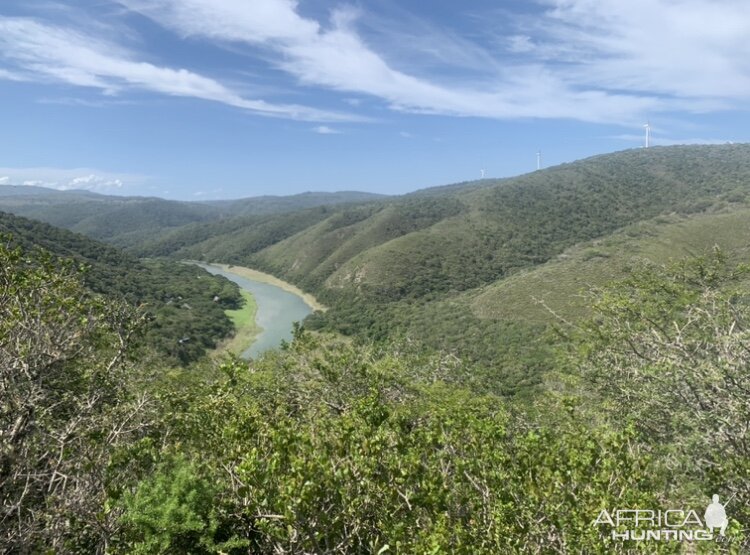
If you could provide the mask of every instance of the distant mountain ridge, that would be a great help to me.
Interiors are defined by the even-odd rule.
[[[280,214],[317,206],[362,202],[382,198],[383,195],[350,191],[338,192],[303,193],[290,196],[262,196],[223,201],[183,201],[167,200],[156,197],[134,197],[105,195],[88,191],[71,190],[65,191],[32,186],[0,185],[0,209],[14,214],[39,220],[121,246],[135,245],[156,235],[188,224],[222,220],[227,218],[254,215]]]

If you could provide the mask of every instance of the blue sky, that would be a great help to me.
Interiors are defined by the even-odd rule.
[[[391,194],[477,178],[509,176],[535,170],[538,149],[546,166],[643,144],[643,124],[650,121],[654,144],[747,141],[750,118],[750,3],[745,0],[523,0],[510,1],[398,0],[360,1],[302,0],[79,0],[74,2],[2,0],[0,12],[0,183],[44,185],[61,189],[78,188],[111,194],[151,195],[192,200],[295,193],[312,190],[364,190]]]

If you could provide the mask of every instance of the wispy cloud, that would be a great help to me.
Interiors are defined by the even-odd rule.
[[[40,104],[56,105],[80,107],[99,108],[114,106],[131,105],[135,103],[134,101],[109,97],[95,99],[91,99],[72,97],[43,97],[36,100]]]
[[[186,69],[161,66],[137,60],[133,53],[112,42],[70,29],[40,23],[31,19],[0,17],[0,56],[26,73],[41,79],[100,89],[110,96],[131,88],[142,89],[173,96],[197,98],[221,103],[262,115],[313,121],[346,121],[360,119],[351,115],[326,111],[299,105],[270,103],[265,101],[245,98],[217,81]],[[9,70],[3,70],[0,78],[8,78]]]
[[[747,39],[750,32],[750,4],[742,0],[609,0],[554,0],[547,2],[549,9],[537,25],[536,49],[541,61],[565,62],[565,71],[577,84],[609,90],[624,90],[636,94],[659,94],[682,100],[689,106],[704,107],[720,106],[724,102],[739,99],[747,100],[750,93],[750,44]]]
[[[391,66],[385,58],[364,41],[357,29],[359,12],[347,7],[334,9],[325,27],[317,21],[298,14],[296,2],[289,0],[256,0],[250,3],[237,0],[122,0],[125,5],[186,37],[196,37],[233,46],[244,45],[253,53],[260,47],[270,55],[276,66],[296,77],[303,84],[375,96],[386,102],[392,109],[420,113],[497,118],[532,117],[567,117],[593,121],[631,118],[633,114],[658,109],[662,101],[647,95],[631,95],[590,88],[582,88],[569,83],[554,71],[539,64],[509,68],[501,74],[494,75],[494,82],[475,89],[475,81],[465,80],[455,85],[445,85],[431,79],[407,73]],[[461,42],[453,41],[451,58],[460,58]],[[439,53],[441,44],[437,43],[432,46]],[[423,40],[421,48],[424,52],[427,48]]]
[[[51,188],[59,190],[85,190],[101,192],[116,192],[128,186],[141,185],[150,178],[143,175],[116,173],[86,168],[51,168],[47,167],[17,168],[0,168],[0,174],[5,176],[0,180],[0,184],[19,184],[27,186],[38,186]]]
[[[312,129],[315,133],[327,135],[330,134],[341,134],[342,132],[333,128],[327,126],[321,125],[322,126],[317,126]]]
[[[0,80],[17,81],[19,82],[28,80],[26,77],[17,72],[13,72],[6,69],[0,68]]]
[[[535,0],[535,14],[483,13],[488,29],[470,34],[425,22],[404,12],[390,18],[340,3],[321,19],[302,14],[297,0],[119,0],[118,4],[151,19],[186,40],[199,40],[224,46],[287,73],[303,86],[297,92],[318,88],[341,92],[343,101],[360,110],[361,98],[376,98],[390,109],[412,113],[491,118],[569,118],[581,121],[632,124],[656,113],[685,111],[704,112],[747,106],[750,88],[750,2],[740,0]],[[36,20],[0,18],[0,53],[10,65],[0,70],[0,79],[30,76],[98,89],[113,95],[134,87],[169,95],[211,100],[259,114],[323,122],[352,121],[355,115],[248,98],[214,78],[186,69],[169,67],[141,60],[134,52],[91,33],[42,24]],[[409,50],[396,46],[408,42]]]

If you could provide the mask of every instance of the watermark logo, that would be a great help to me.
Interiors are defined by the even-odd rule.
[[[712,498],[712,502],[706,509],[704,516],[706,526],[712,531],[717,527],[720,531],[720,535],[725,536],[726,529],[728,524],[728,520],[725,509],[725,505],[722,505],[719,501],[719,495],[714,494]]]
[[[729,520],[726,511],[726,506],[731,499],[722,505],[719,495],[713,495],[711,502],[706,508],[702,519],[696,510],[686,509],[672,509],[664,510],[620,508],[612,510],[603,509],[591,525],[598,527],[614,541],[710,541],[724,539]]]

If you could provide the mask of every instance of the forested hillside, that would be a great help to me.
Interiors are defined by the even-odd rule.
[[[376,194],[353,192],[321,193],[306,193],[284,197],[267,196],[223,201],[191,202],[165,200],[158,198],[110,196],[83,191],[59,191],[38,187],[0,185],[0,210],[42,221],[120,246],[134,246],[174,229],[193,223],[216,221],[232,217],[273,214],[279,214],[313,207],[365,201],[379,198]]]
[[[697,553],[740,552],[749,544],[744,524],[750,517],[749,454],[743,432],[750,408],[747,340],[748,296],[742,285],[748,269],[731,263],[720,251],[675,265],[642,265],[591,298],[592,318],[562,329],[555,344],[554,369],[532,403],[512,405],[475,381],[476,368],[454,357],[411,350],[408,343],[363,344],[298,330],[293,344],[250,363],[231,359],[179,369],[141,358],[128,344],[139,326],[138,313],[117,300],[90,293],[72,269],[50,261],[39,251],[10,250],[0,246],[0,551],[15,553],[134,553],[138,554],[351,553],[631,553],[644,543],[612,538],[613,526],[595,522],[603,509],[672,507],[701,514],[714,492],[732,501],[725,533],[691,546]],[[648,553],[683,553],[684,542],[652,541]],[[679,530],[709,530],[693,521]]]
[[[127,233],[114,236],[133,245],[128,251],[137,256],[214,261],[248,266],[272,273],[314,293],[331,308],[324,314],[316,314],[305,323],[309,328],[329,330],[369,340],[407,339],[431,350],[454,353],[477,365],[476,372],[495,393],[531,395],[551,367],[548,328],[558,317],[575,319],[586,315],[581,290],[623,276],[641,258],[657,261],[673,256],[701,255],[717,244],[738,260],[745,260],[743,246],[733,239],[735,228],[745,226],[750,179],[750,145],[717,145],[639,149],[604,155],[508,179],[483,181],[429,189],[404,196],[371,200],[355,193],[296,195],[285,203],[274,197],[184,205],[224,210],[221,219],[195,222],[146,233],[149,240]],[[281,213],[252,214],[260,206],[271,212],[307,202],[322,202],[327,198],[330,203],[360,200],[340,206],[328,205]],[[155,215],[144,212],[143,218],[154,220]]]
[[[374,340],[406,336],[428,347],[456,353],[484,366],[493,388],[504,393],[517,392],[539,383],[550,364],[545,330],[553,318],[548,308],[581,307],[579,290],[622,276],[635,255],[662,261],[664,257],[706,253],[716,242],[732,252],[742,246],[730,240],[733,227],[743,222],[750,185],[750,145],[719,145],[639,149],[600,156],[509,179],[433,189],[419,194],[341,208],[334,207],[260,219],[238,219],[188,226],[140,247],[137,253],[235,263],[268,271],[315,293],[332,309],[309,320],[308,327],[328,329]],[[675,244],[658,246],[670,236]],[[641,242],[622,243],[633,235]],[[620,243],[619,250],[604,246]]]
[[[204,204],[221,208],[224,216],[250,216],[255,215],[278,214],[322,206],[331,206],[343,204],[366,202],[381,199],[387,196],[374,193],[353,191],[340,191],[331,193],[327,192],[309,192],[285,196],[265,196],[215,201],[205,201],[201,204]]]
[[[153,198],[108,196],[82,191],[58,191],[36,187],[12,186],[0,186],[0,210],[22,216],[43,221],[55,226],[82,233],[92,238],[124,245],[147,239],[162,230],[191,223],[218,219],[222,213],[219,209],[208,206]]]
[[[136,306],[142,305],[151,322],[145,337],[145,343],[159,353],[181,363],[186,363],[197,359],[208,349],[213,348],[218,340],[230,334],[233,328],[223,311],[228,308],[236,308],[242,300],[237,286],[224,278],[212,275],[199,268],[169,261],[139,260],[111,246],[91,240],[87,237],[41,223],[0,212],[0,231],[4,243],[23,247],[28,253],[39,247],[57,258],[73,261],[86,286],[94,291]]]

